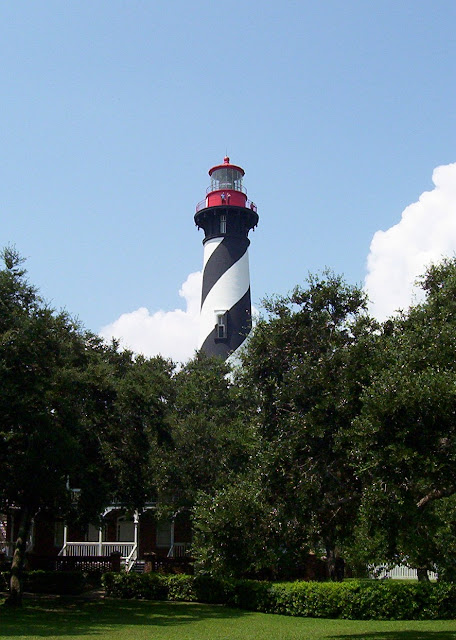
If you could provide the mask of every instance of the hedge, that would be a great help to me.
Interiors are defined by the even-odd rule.
[[[64,572],[37,570],[24,572],[24,581],[23,588],[25,592],[53,594],[60,595],[78,595],[84,591],[95,587],[101,585],[101,580],[98,576],[91,574],[86,574],[80,571],[68,571]],[[0,589],[8,589],[10,576],[10,572],[2,572],[0,576]]]
[[[24,591],[36,593],[42,593],[64,595],[77,595],[83,592],[87,587],[85,575],[81,572],[76,571],[72,572],[63,572],[51,571],[35,570],[24,573]]]
[[[349,581],[340,583],[320,582],[273,583],[250,580],[225,580],[204,576],[144,574],[120,574],[104,574],[102,581],[108,596],[123,598],[137,598],[224,604],[250,610],[288,615],[321,618],[368,619],[385,620],[423,620],[456,618],[456,583],[402,583],[390,581]]]
[[[156,573],[147,573],[141,574],[120,572],[122,573],[108,573],[103,575],[102,582],[107,595],[119,598],[135,599],[164,600],[168,599],[168,585],[161,575]]]

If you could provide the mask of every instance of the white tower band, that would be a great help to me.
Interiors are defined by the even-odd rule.
[[[251,306],[248,249],[249,243],[248,232],[257,225],[259,219],[255,204],[247,199],[247,194],[242,182],[244,171],[241,167],[230,164],[229,158],[225,157],[223,164],[214,167],[209,170],[211,181],[205,200],[198,204],[195,216],[196,225],[204,230],[204,255],[199,348],[208,354],[225,359],[239,347],[245,339],[251,328]]]

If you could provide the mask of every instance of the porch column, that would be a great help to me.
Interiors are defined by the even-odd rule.
[[[68,534],[68,527],[66,522],[64,523],[63,532],[63,555],[66,556],[67,554],[67,549],[66,549]]]
[[[139,515],[138,511],[135,511],[134,514],[134,544],[137,545],[138,541],[138,529],[139,519]]]
[[[135,550],[136,550],[134,559],[136,560],[138,556],[138,533],[139,519],[139,515],[138,511],[135,511],[134,514],[134,545]]]
[[[102,546],[103,538],[103,528],[104,527],[100,526],[98,532],[99,533],[98,538],[98,555],[101,556],[103,555],[103,550]]]
[[[171,522],[170,535],[170,557],[174,557],[174,544],[175,524],[174,517]]]

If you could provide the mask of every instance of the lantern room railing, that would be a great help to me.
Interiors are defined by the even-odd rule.
[[[256,213],[257,211],[257,207],[255,203],[249,200],[246,200],[245,208],[246,208],[250,209]],[[204,199],[197,204],[196,208],[196,212],[198,212],[207,207],[207,201],[208,200]],[[231,205],[226,205],[229,206]]]

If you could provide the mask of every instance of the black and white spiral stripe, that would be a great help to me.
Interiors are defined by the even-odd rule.
[[[251,328],[251,305],[248,251],[249,241],[247,237],[220,236],[211,238],[205,241],[204,250],[203,282],[200,321],[200,348],[208,354],[226,358],[240,346],[245,339]],[[217,339],[216,323],[218,313],[226,313],[226,336],[223,340]]]

